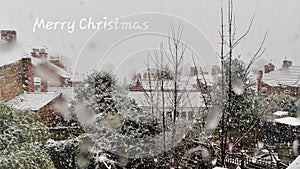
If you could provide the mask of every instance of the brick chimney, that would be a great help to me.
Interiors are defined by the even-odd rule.
[[[22,78],[23,88],[25,92],[34,92],[34,76],[33,67],[31,61],[31,59],[29,58],[22,58]]]
[[[270,63],[264,66],[264,73],[268,73],[274,71],[275,69],[275,65],[274,65],[271,63]]]
[[[196,76],[198,73],[197,68],[195,67],[191,67],[190,74],[190,76]]]
[[[9,44],[15,43],[17,38],[17,34],[15,30],[1,30],[1,39],[6,41],[10,43]]]
[[[292,61],[284,60],[283,63],[283,69],[286,69],[290,67],[291,65],[292,67]]]
[[[263,76],[263,71],[261,69],[259,72],[258,70],[258,75],[257,80],[260,82],[262,80]]]
[[[65,67],[61,62],[60,56],[57,54],[55,55],[53,55],[49,57],[49,62],[50,62],[59,67],[65,69]]]
[[[47,58],[48,56],[47,50],[44,48],[39,49],[37,48],[33,48],[31,53],[32,57],[37,58]]]

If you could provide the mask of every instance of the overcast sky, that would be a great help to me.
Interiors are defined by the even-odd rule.
[[[77,67],[85,67],[84,71],[98,66],[104,54],[108,51],[112,44],[128,35],[136,32],[132,31],[125,32],[123,31],[106,31],[86,30],[75,29],[73,33],[68,33],[66,29],[62,30],[45,30],[39,29],[33,32],[34,21],[38,18],[46,19],[44,21],[76,21],[77,23],[83,18],[93,17],[96,21],[102,21],[104,16],[112,20],[116,18],[126,18],[130,21],[149,21],[149,30],[164,34],[168,33],[168,21],[178,17],[184,20],[186,35],[184,40],[192,43],[191,47],[196,49],[203,61],[209,64],[217,64],[218,60],[214,53],[218,48],[218,44],[219,40],[218,33],[220,18],[220,12],[221,0],[153,0],[149,1],[137,0],[92,0],[86,1],[72,0],[54,0],[48,1],[44,0],[32,1],[34,0],[18,1],[13,0],[7,1],[1,0],[0,11],[1,29],[13,29],[17,30],[18,35],[18,40],[25,48],[31,46],[41,46],[45,45],[49,48],[49,53],[58,53],[67,57],[74,62],[78,61]],[[235,2],[235,13],[237,29],[237,34],[241,34],[246,29],[253,14],[255,14],[255,19],[251,30],[248,36],[238,48],[236,54],[241,54],[245,61],[254,53],[263,37],[264,33],[268,30],[268,36],[265,44],[267,50],[262,58],[263,62],[267,62],[271,61],[279,66],[284,58],[292,60],[294,65],[300,65],[300,0],[241,0]],[[131,60],[125,59],[129,54],[133,58],[138,58],[143,52],[136,52],[136,50],[150,49],[154,42],[157,48],[161,40],[158,38],[145,39],[138,39],[138,41],[128,42],[129,45],[121,45],[120,49],[110,52],[110,57],[105,62],[118,62],[115,67],[133,66]],[[144,13],[147,12],[164,13],[156,16],[129,16],[138,13]],[[137,47],[133,44],[137,42],[143,43],[143,45]],[[132,45],[134,49],[128,53],[124,52],[129,48],[132,49]],[[88,55],[97,55],[96,59]],[[198,31],[199,36],[193,36]],[[89,51],[95,49],[94,53]],[[152,44],[143,46],[146,43]]]

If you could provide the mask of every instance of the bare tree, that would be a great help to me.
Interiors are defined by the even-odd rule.
[[[187,44],[182,41],[183,26],[180,22],[176,29],[174,23],[170,23],[171,28],[169,34],[166,48],[161,42],[159,50],[155,50],[151,53],[148,53],[148,60],[146,64],[147,70],[147,81],[145,84],[149,85],[147,89],[144,89],[146,99],[151,106],[152,113],[159,113],[162,117],[163,145],[163,150],[169,153],[164,153],[165,159],[164,163],[167,163],[172,166],[175,166],[182,162],[174,159],[179,158],[180,153],[186,154],[174,146],[178,140],[178,133],[182,132],[182,129],[177,126],[183,122],[177,120],[181,117],[179,117],[182,112],[184,104],[190,106],[194,114],[201,115],[200,101],[198,106],[192,105],[190,95],[191,89],[186,89],[181,79],[183,69],[183,65],[185,61],[186,55]],[[208,112],[210,99],[206,99],[206,97],[200,95],[205,102],[206,112]],[[207,89],[201,87],[195,92],[200,93]],[[199,84],[200,79],[197,74],[195,83]],[[203,72],[200,67],[202,73],[201,75],[204,80],[204,84],[208,85],[205,80]],[[197,69],[196,63],[192,55],[194,66]],[[153,66],[151,67],[149,60],[152,62]],[[155,73],[155,78],[150,78]],[[172,150],[168,151],[170,147],[171,146]],[[185,115],[189,115],[187,111]],[[188,147],[186,151],[189,151]],[[177,151],[180,151],[179,155]],[[197,140],[195,140],[198,144]]]
[[[236,38],[236,27],[235,22],[233,0],[227,0],[227,21],[224,21],[224,14],[223,7],[221,7],[221,26],[219,33],[221,41],[220,44],[220,52],[219,57],[221,61],[221,90],[223,98],[222,109],[222,115],[220,125],[221,131],[220,135],[221,143],[221,165],[225,167],[225,161],[227,153],[226,149],[228,144],[228,131],[230,123],[229,121],[230,115],[232,115],[233,104],[232,79],[233,75],[232,74],[232,61],[234,57],[233,55],[233,51],[248,34],[250,32],[254,18],[252,18],[248,27],[244,34],[243,34],[238,38]],[[246,67],[245,73],[243,77],[243,81],[246,81],[251,66],[256,60],[262,56],[266,49],[263,46],[266,38],[267,32],[260,44],[258,49]],[[235,145],[242,140],[240,138],[233,144]],[[246,134],[250,132],[254,128],[250,127]],[[225,65],[225,61],[229,61],[227,65]],[[244,137],[245,135],[241,136]]]

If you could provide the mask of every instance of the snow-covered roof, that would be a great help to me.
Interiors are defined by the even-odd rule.
[[[70,76],[70,81],[73,82],[84,82],[84,76],[82,75],[74,74]]]
[[[289,169],[299,169],[300,167],[300,155],[286,168]]]
[[[61,94],[59,93],[50,92],[46,93],[24,93],[18,96],[17,96],[10,100],[5,103],[5,104],[10,106],[16,109],[21,110],[26,110],[37,111],[48,104],[55,99]]]
[[[181,76],[179,79],[178,83],[177,81],[178,89],[179,90],[196,90],[197,86],[197,77],[195,76]],[[175,88],[174,85],[174,80],[164,80],[163,84],[164,84],[163,88],[166,90],[172,90]],[[149,79],[142,79],[140,82],[145,90],[149,90],[150,88],[150,86]],[[212,80],[209,76],[205,77],[205,81],[204,80],[201,75],[201,77],[198,77],[199,79],[202,83],[207,82],[205,83],[209,86],[212,86]],[[160,89],[161,87],[161,83],[157,84],[157,80],[153,79],[151,82],[151,89]]]
[[[280,118],[273,120],[278,123],[285,124],[292,126],[300,126],[300,120],[299,118],[291,117],[282,117],[284,118]]]
[[[192,84],[187,84],[189,83],[181,81],[177,83],[178,87],[176,87],[180,90],[188,90],[197,89],[195,88],[194,88]],[[174,85],[174,81],[168,80],[166,80],[162,83],[164,84],[163,86],[164,90],[173,90],[175,88]],[[162,88],[161,87],[161,85],[156,83],[158,82],[156,81],[151,81],[151,89],[153,90]],[[141,81],[141,83],[142,85],[145,90],[150,90],[150,83],[147,79],[146,81]]]
[[[200,74],[197,76],[180,76],[180,81],[183,82],[188,82],[190,84],[196,84],[197,80],[197,77],[200,82],[204,83],[206,82],[208,86],[212,86],[213,78],[211,75],[207,74]]]
[[[277,111],[272,114],[276,116],[281,116],[288,115],[290,113],[286,111]]]
[[[288,86],[300,86],[300,66],[290,66],[290,67],[283,69],[281,69],[264,74],[262,81],[270,86],[281,86],[279,85]]]
[[[69,99],[73,99],[74,98],[73,93],[73,87],[48,87],[48,92],[50,92],[63,93],[61,94]]]
[[[49,63],[56,71],[60,76],[66,78],[70,78],[71,74],[67,71],[64,69],[60,67],[55,65],[56,64]]]
[[[12,63],[14,63],[20,60],[25,57],[28,57],[26,52],[25,54],[24,51],[16,47],[13,48],[8,50],[1,51],[0,49],[0,67],[5,66],[3,65],[8,65]]]
[[[39,65],[44,63],[46,62],[51,69],[52,67],[53,71],[54,69],[56,73],[62,77],[66,78],[70,78],[71,76],[71,74],[67,71],[62,68],[61,68],[45,59],[41,59],[33,57],[31,57],[32,63],[35,66],[39,66]]]
[[[134,99],[139,106],[144,107],[151,107],[151,105],[155,105],[158,107],[163,107],[162,97],[162,93],[160,92],[152,92],[153,99],[151,99],[151,96],[150,92],[129,92],[128,96],[132,99]],[[205,105],[200,92],[179,92],[178,95],[181,98],[179,102],[179,106],[183,108],[194,108],[205,107]],[[174,103],[173,102],[174,93],[172,92],[164,92],[164,101],[165,99],[164,106],[167,107],[172,107]]]

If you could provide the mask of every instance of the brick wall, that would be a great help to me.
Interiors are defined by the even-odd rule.
[[[32,68],[31,59],[29,58],[22,58],[22,59],[16,62],[9,64],[0,67],[0,100],[5,101],[6,101],[18,95],[23,93],[25,91],[29,92],[33,92],[34,91],[33,84],[33,72]]]
[[[13,30],[1,30],[1,39],[2,39],[10,43],[12,43],[16,42],[17,34],[17,32]]]
[[[260,82],[258,86],[258,95],[261,96],[269,96],[273,94],[284,95],[285,93],[285,91],[289,91],[289,96],[298,97],[300,96],[300,89],[299,87],[289,86],[269,86],[269,85],[262,82]],[[266,89],[266,94],[264,95],[262,91],[264,89]]]
[[[24,92],[22,87],[23,83],[22,76],[22,62],[20,59],[20,61],[0,67],[0,100],[5,101],[6,101]]]
[[[54,127],[61,126],[63,121],[63,119],[61,113],[56,110],[53,105],[54,104],[57,102],[61,102],[62,100],[61,96],[59,96],[59,97],[55,99],[47,105],[42,108],[38,111],[38,113],[40,116],[43,123],[49,127]]]

